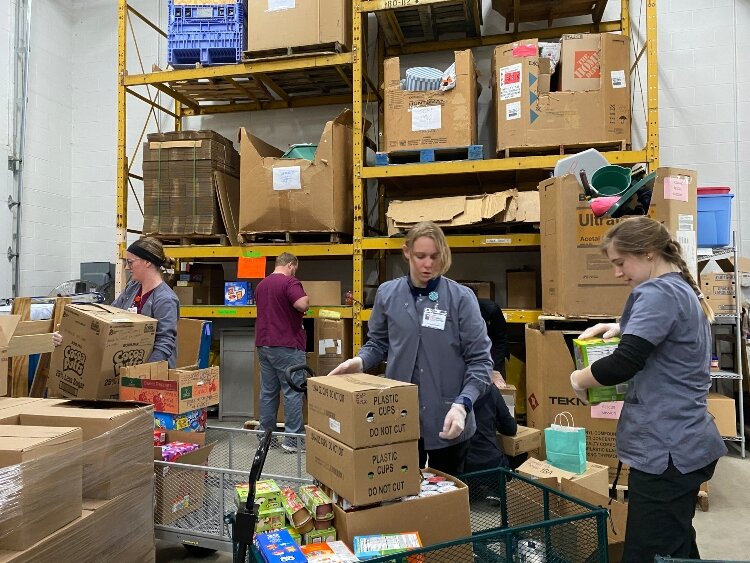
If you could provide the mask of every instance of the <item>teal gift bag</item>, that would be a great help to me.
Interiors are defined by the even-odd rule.
[[[545,429],[545,437],[547,462],[555,467],[578,474],[586,472],[586,440],[584,428],[575,427],[572,415],[568,411],[556,415],[554,422],[550,427]]]

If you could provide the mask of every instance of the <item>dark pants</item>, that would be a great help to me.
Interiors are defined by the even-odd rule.
[[[427,458],[429,454],[429,467],[448,474],[454,476],[464,473],[464,466],[466,457],[468,453],[470,441],[466,441],[444,448],[429,450],[424,450],[424,441],[420,438],[418,442],[420,468],[424,468],[427,462]]]
[[[623,559],[623,563],[639,563],[654,560],[656,555],[678,558],[700,559],[695,539],[695,531],[692,525],[699,489],[702,483],[711,479],[716,466],[716,461],[701,469],[685,474],[680,473],[674,465],[670,456],[668,467],[665,472],[659,475],[650,474],[631,468],[629,476],[629,496],[627,525]]]

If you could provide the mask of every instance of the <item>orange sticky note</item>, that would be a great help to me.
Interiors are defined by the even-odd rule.
[[[260,257],[238,257],[238,267],[237,278],[243,278],[260,279],[265,277],[266,267],[266,259],[265,255]]]

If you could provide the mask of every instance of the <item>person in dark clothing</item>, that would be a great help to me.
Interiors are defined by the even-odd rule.
[[[469,472],[500,467],[510,467],[511,463],[497,443],[496,432],[509,436],[515,435],[517,431],[517,423],[511,414],[499,389],[504,386],[505,362],[507,346],[507,325],[500,307],[491,300],[478,298],[480,312],[487,326],[488,335],[491,341],[491,353],[494,365],[492,376],[493,385],[477,401],[474,408],[477,424],[477,431],[471,439],[464,471]]]

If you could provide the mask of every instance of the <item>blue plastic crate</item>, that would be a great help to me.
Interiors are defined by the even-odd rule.
[[[699,247],[723,247],[731,245],[731,205],[734,194],[720,194],[718,195],[699,195],[697,206],[698,215],[697,224],[697,242]]]
[[[242,53],[247,49],[246,0],[242,0],[231,4],[212,4],[176,5],[170,0],[168,4],[169,14],[168,37],[168,63],[174,67],[190,67],[198,63],[205,66],[241,63]]]

